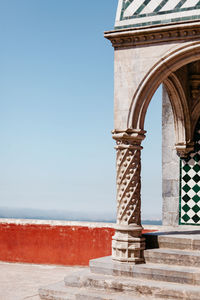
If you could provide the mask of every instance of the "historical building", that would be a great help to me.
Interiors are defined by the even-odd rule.
[[[114,110],[115,118],[115,127],[113,131],[113,137],[116,141],[117,159],[117,191],[118,211],[116,232],[113,242],[113,258],[122,261],[138,261],[142,259],[137,248],[144,249],[144,243],[141,237],[140,210],[140,172],[141,164],[140,159],[141,145],[146,133],[144,127],[145,115],[152,97],[159,85],[163,83],[163,224],[175,226],[179,224],[188,225],[200,225],[200,212],[199,157],[198,138],[200,107],[200,50],[199,40],[200,34],[200,1],[179,1],[172,0],[164,1],[150,0],[152,1],[120,0],[119,2],[114,31],[106,32],[105,37],[111,41],[115,51],[115,106]]]
[[[101,258],[90,262],[90,271],[84,272],[65,279],[65,295],[71,294],[72,298],[58,298],[63,299],[120,299],[134,300],[136,296],[144,295],[149,299],[200,299],[200,254],[200,235],[198,230],[188,231],[190,225],[196,226],[200,225],[200,73],[200,0],[119,0],[114,30],[105,33],[105,37],[110,40],[114,48],[114,124],[113,137],[116,141],[117,191],[117,221],[115,234],[112,243],[112,257]],[[151,99],[159,85],[163,84],[163,225],[171,227],[172,232],[167,232],[143,236],[141,222],[141,199],[140,195],[141,183],[140,179],[142,142],[147,134],[144,127],[145,116]],[[40,290],[41,299],[56,299],[55,287]],[[145,250],[146,247],[157,249]],[[80,289],[71,291],[75,287]]]

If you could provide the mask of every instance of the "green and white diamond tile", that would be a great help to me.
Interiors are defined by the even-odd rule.
[[[115,26],[116,29],[123,28],[136,27],[140,27],[153,25],[164,24],[183,21],[200,19],[200,0],[119,0]]]
[[[196,225],[200,225],[200,122],[199,122],[196,129],[195,138],[195,152],[190,154],[188,158],[181,160],[181,165],[180,188],[180,224]]]

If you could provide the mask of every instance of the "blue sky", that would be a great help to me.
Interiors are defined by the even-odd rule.
[[[75,211],[114,214],[116,209],[115,194],[115,157],[114,142],[111,137],[111,131],[113,127],[113,49],[109,41],[105,40],[103,36],[103,31],[113,29],[117,4],[117,0],[86,1],[46,0],[1,0],[0,5],[0,34],[1,38],[0,53],[0,79],[1,83],[0,94],[0,206],[16,208],[31,208]],[[142,156],[143,163],[142,180],[143,185],[142,194],[142,210],[144,215],[160,215],[161,209],[161,90],[159,90],[150,105],[146,122],[146,130],[150,132],[143,144],[144,148]]]

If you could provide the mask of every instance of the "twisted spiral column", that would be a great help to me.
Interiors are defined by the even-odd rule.
[[[117,218],[116,231],[112,243],[112,259],[124,262],[140,263],[144,262],[143,253],[145,246],[144,238],[142,238],[141,213],[141,200],[140,196],[141,186],[141,179],[140,175],[141,169],[141,142],[144,138],[144,131],[132,131],[121,132],[119,133],[114,132],[113,137],[117,143],[116,149],[117,151]]]

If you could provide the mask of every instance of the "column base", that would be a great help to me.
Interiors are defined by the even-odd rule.
[[[112,247],[112,258],[114,261],[125,262],[136,264],[144,263],[144,253],[143,253],[145,249],[145,238],[142,237],[142,227],[137,225],[117,225],[115,235],[113,236]]]

